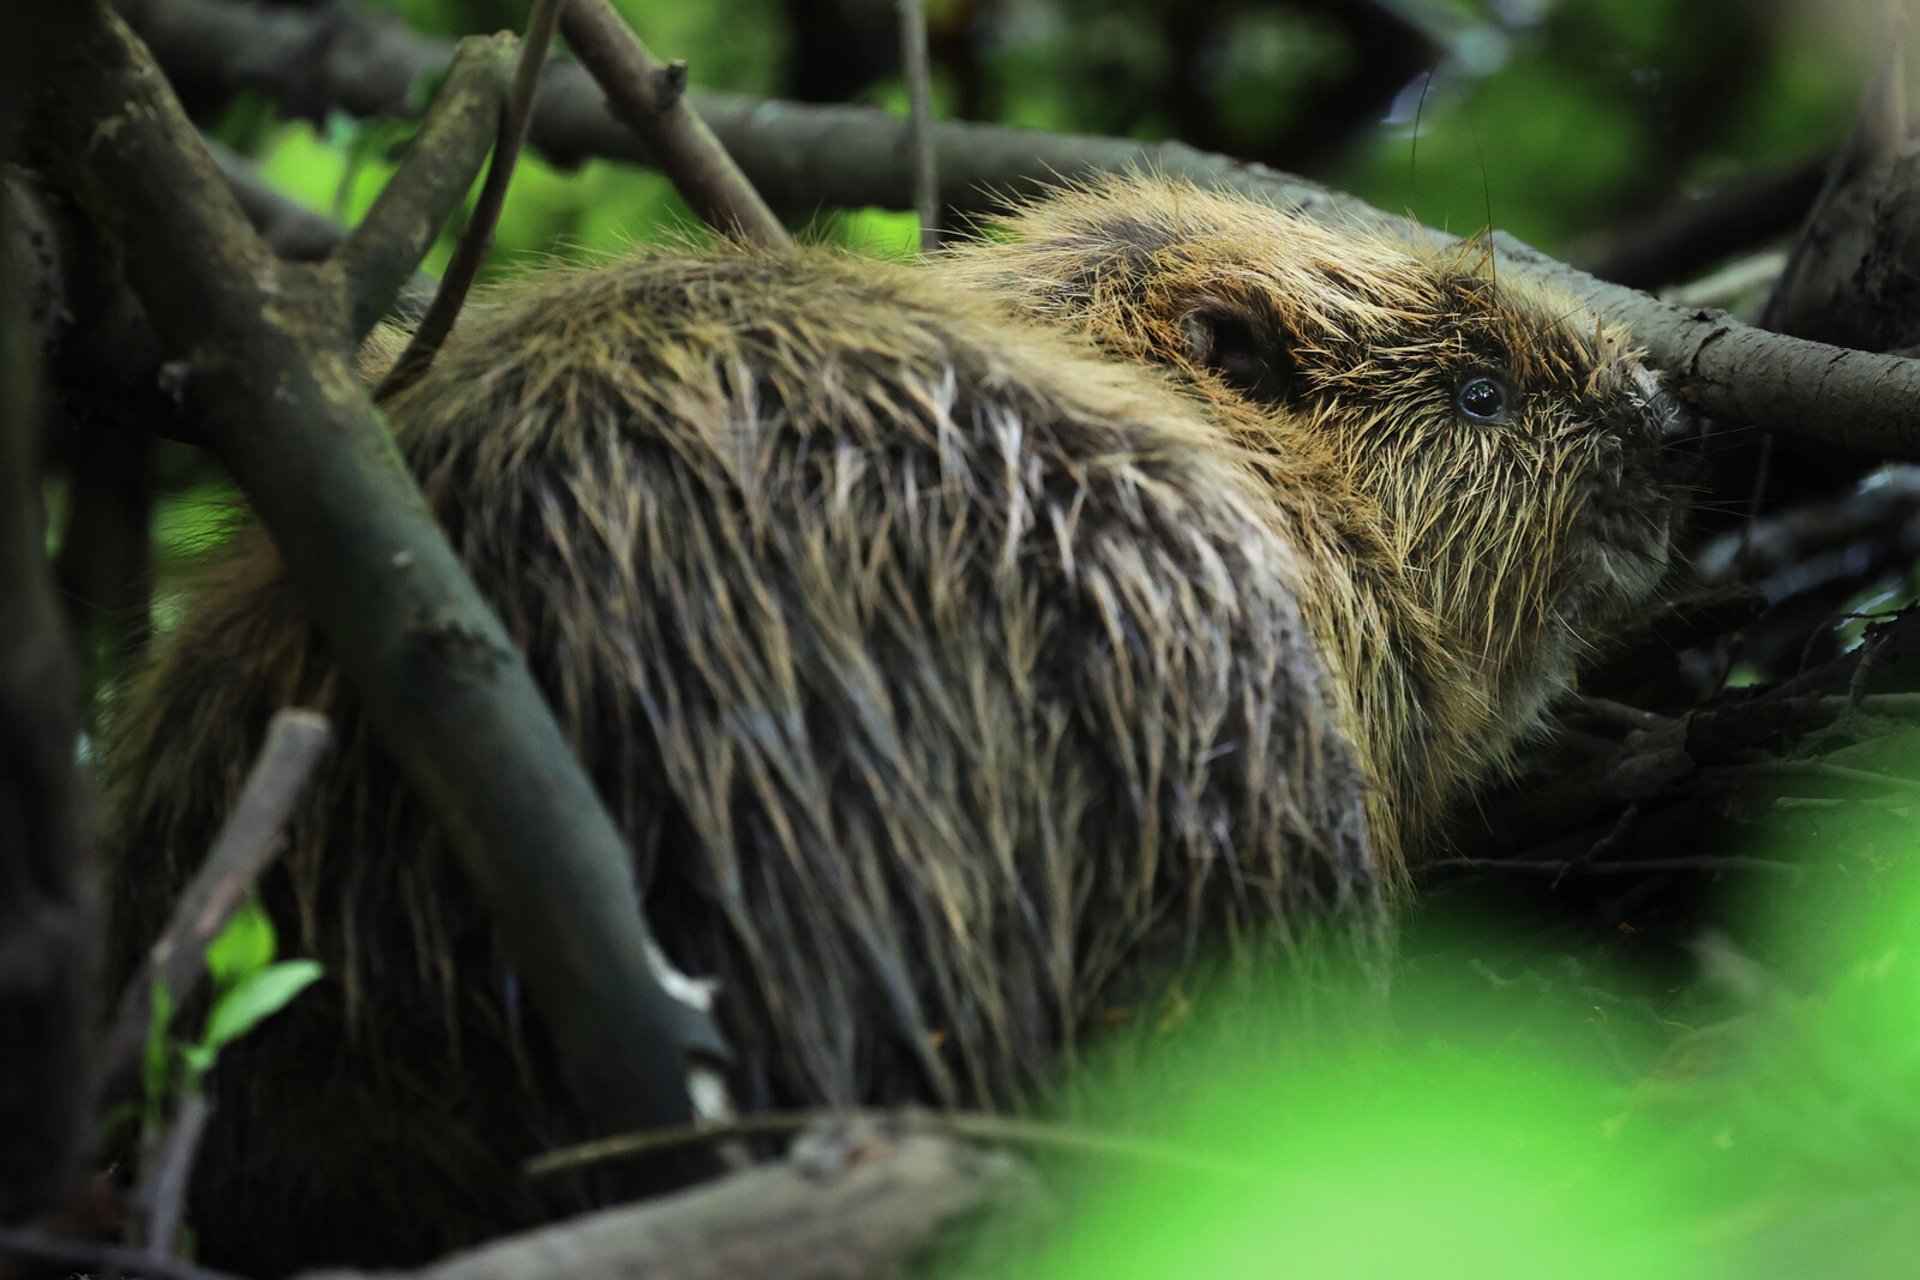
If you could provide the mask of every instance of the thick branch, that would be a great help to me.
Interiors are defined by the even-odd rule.
[[[499,928],[512,963],[525,976],[583,1101],[597,1119],[615,1129],[683,1122],[691,1116],[685,1085],[689,1054],[720,1050],[707,1018],[669,996],[637,901],[627,852],[510,641],[452,554],[350,367],[346,288],[338,270],[280,263],[254,237],[147,53],[98,3],[87,3],[88,34],[64,51],[39,132],[45,160],[67,179],[100,225],[125,247],[131,276],[161,336],[187,357],[186,395],[274,538],[292,576],[385,744],[440,819]]]
[[[1888,458],[1920,459],[1920,361],[1847,349],[1778,335],[1742,323],[1723,313],[1672,306],[1630,289],[1598,281],[1503,234],[1496,236],[1503,260],[1565,289],[1611,318],[1628,323],[1653,362],[1677,377],[1680,392],[1697,410],[1722,422],[1743,424]]]
[[[1847,350],[1770,334],[1717,313],[1672,306],[1634,290],[1602,282],[1505,236],[1497,238],[1505,270],[1525,271],[1563,288],[1611,319],[1628,324],[1656,364],[1680,375],[1682,392],[1696,408],[1712,417],[1893,457],[1920,459],[1920,362]],[[143,0],[134,6],[167,67],[184,80],[259,89],[291,106],[328,104],[369,115],[407,115],[409,86],[446,62],[447,46],[376,20],[188,0]],[[1450,238],[1299,178],[1170,142],[1150,144],[955,122],[935,122],[932,134],[942,205],[962,211],[990,207],[998,196],[1034,191],[1050,182],[1137,165],[1299,206],[1311,215],[1444,242]],[[694,98],[701,114],[773,208],[801,212],[828,205],[906,207],[910,196],[910,123],[863,107],[797,106],[708,93]],[[556,65],[531,131],[534,145],[563,162],[599,155],[650,163],[650,154],[609,118],[597,92],[578,69]]]
[[[857,1280],[896,1275],[971,1218],[999,1208],[1032,1219],[1040,1188],[1028,1167],[1004,1154],[979,1150],[943,1137],[860,1121],[806,1135],[786,1161],[742,1171],[720,1182],[648,1203],[608,1210],[458,1254],[411,1275],[412,1280],[518,1280],[533,1276],[566,1276],[576,1280],[648,1276],[693,1280]],[[309,1274],[304,1280],[350,1280],[365,1273]]]

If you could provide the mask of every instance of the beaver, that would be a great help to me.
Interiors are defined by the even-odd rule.
[[[998,235],[950,244],[932,266],[946,279],[1005,298],[1017,314],[1074,332],[1117,358],[1164,368],[1236,445],[1299,554],[1303,608],[1375,787],[1374,835],[1389,877],[1409,866],[1408,848],[1469,785],[1503,771],[1577,672],[1653,595],[1670,570],[1694,464],[1679,448],[1691,420],[1621,331],[1569,296],[1516,276],[1501,277],[1486,242],[1420,243],[1323,223],[1241,194],[1148,174],[1126,172],[1056,189],[998,215]]]
[[[655,934],[680,970],[715,982],[740,1106],[905,1100],[984,1103],[1045,1069],[1144,954],[1184,952],[1209,934],[1305,919],[1323,906],[1367,914],[1380,880],[1366,831],[1364,777],[1297,602],[1293,548],[1242,480],[1219,433],[1174,389],[905,268],[822,254],[774,255],[653,253],[614,266],[546,273],[471,311],[428,375],[385,405],[402,451],[464,560],[518,642],[625,834]],[[148,939],[227,807],[272,710],[293,702],[337,718],[343,746],[290,827],[288,851],[262,890],[293,944],[322,958],[331,978],[224,1056],[195,1213],[207,1257],[260,1274],[325,1261],[410,1262],[551,1210],[515,1177],[516,1162],[575,1133],[479,912],[421,808],[380,758],[264,534],[254,528],[218,561],[159,654],[121,697],[108,754],[120,830],[115,938]]]
[[[1012,240],[912,268],[826,254],[664,250],[593,268],[546,271],[475,305],[427,376],[385,405],[403,452],[457,549],[519,643],[632,847],[649,922],[677,968],[713,982],[742,1107],[903,1101],[994,1106],[1046,1074],[1138,974],[1256,929],[1280,939],[1331,913],[1370,938],[1415,837],[1451,792],[1497,765],[1609,621],[1653,590],[1671,527],[1656,463],[1665,405],[1619,335],[1575,332],[1557,300],[1514,292],[1450,256],[1311,226],[1246,201],[1134,178],[1060,194],[1011,217]],[[380,756],[261,530],[244,528],[185,607],[183,620],[120,697],[106,750],[117,846],[115,939],[149,939],[226,809],[272,711],[296,702],[332,713],[344,744],[291,824],[287,855],[262,887],[270,911],[330,978],[224,1056],[194,1210],[208,1260],[265,1274],[320,1262],[404,1264],[562,1208],[513,1176],[519,1159],[580,1134],[481,916],[424,812]]]

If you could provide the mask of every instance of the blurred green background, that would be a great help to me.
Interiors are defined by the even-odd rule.
[[[1763,0],[927,0],[938,115],[1148,139],[1173,138],[1320,178],[1380,205],[1462,233],[1492,223],[1553,252],[1732,178],[1821,153],[1845,133],[1873,47],[1870,4]],[[687,58],[695,83],[709,88],[822,102],[865,102],[905,111],[892,0],[615,0],[658,56]],[[689,220],[660,178],[596,162],[564,175],[533,159],[524,165],[500,230],[495,267],[554,250],[605,251]],[[260,160],[276,183],[313,207],[355,217],[378,188],[393,130],[364,131],[343,116],[322,129],[274,122],[269,108],[249,101],[234,106],[216,132]],[[524,26],[526,0],[335,0],[397,14],[417,30],[446,35]],[[889,252],[912,243],[913,221],[899,214],[836,215],[818,234]]]

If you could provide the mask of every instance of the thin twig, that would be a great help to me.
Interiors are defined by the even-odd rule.
[[[1779,760],[1774,761],[1714,766],[1707,772],[1713,775],[1746,778],[1816,778],[1871,786],[1908,794],[1920,793],[1920,780],[1816,760]]]
[[[1629,802],[1619,815],[1611,829],[1591,846],[1583,861],[1602,861],[1602,856],[1619,852],[1627,834],[1641,813],[1641,801],[1636,799]]]
[[[1920,693],[1899,693],[1867,694],[1856,698],[1851,691],[1846,695],[1816,699],[1820,704],[1836,711],[1855,711],[1867,714],[1894,716],[1920,716]]]
[[[143,1185],[133,1198],[141,1212],[143,1246],[151,1259],[165,1260],[176,1256],[188,1185],[200,1143],[213,1110],[205,1095],[194,1091],[181,1103],[163,1137],[152,1146],[156,1156],[143,1174]]]
[[[941,242],[941,209],[932,131],[932,111],[927,26],[923,0],[898,0],[902,60],[909,92],[912,128],[912,196],[920,221],[920,245],[922,252],[932,252]]]
[[[1875,809],[1909,811],[1913,802],[1886,796],[1850,797],[1845,799],[1832,797],[1779,796],[1771,800],[1771,807],[1778,811],[1804,811],[1837,812],[1864,805]]]
[[[117,1015],[101,1056],[108,1097],[124,1097],[135,1079],[150,1020],[152,991],[163,984],[177,1003],[184,1003],[202,976],[204,951],[251,892],[259,876],[280,852],[282,828],[330,741],[331,729],[325,717],[310,710],[286,709],[274,716],[264,745],[232,811],[215,840],[208,857],[182,895],[169,924],[122,995]]]
[[[1702,855],[1698,856],[1599,862],[1577,859],[1557,860],[1457,857],[1440,859],[1424,864],[1426,868],[1437,869],[1511,872],[1516,874],[1575,875],[1636,875],[1666,871],[1756,870],[1774,872],[1798,873],[1803,869],[1792,863],[1755,857]]]
[[[537,0],[530,16],[492,160],[472,217],[453,254],[434,300],[403,352],[379,384],[375,399],[391,396],[417,380],[429,366],[450,333],[490,247],[531,118],[534,98],[559,16],[569,0]]]
[[[1566,710],[1583,713],[1595,719],[1630,729],[1655,729],[1665,727],[1674,723],[1670,717],[1609,699],[1588,695],[1576,695],[1566,700]]]
[[[984,1113],[964,1113],[911,1109],[847,1108],[765,1112],[714,1124],[706,1123],[611,1136],[555,1150],[526,1162],[522,1171],[530,1178],[546,1177],[586,1165],[650,1154],[688,1145],[751,1137],[793,1134],[819,1125],[837,1123],[906,1123],[949,1137],[1124,1158],[1224,1176],[1251,1177],[1258,1171],[1236,1162],[1220,1160],[1186,1148],[1076,1127]]]
[[[768,247],[789,247],[792,242],[785,229],[707,125],[684,98],[685,64],[661,65],[606,0],[570,0],[562,16],[562,29],[573,52],[605,93],[607,108],[645,145],[655,163],[704,222],[717,229]]]
[[[203,1267],[177,1259],[154,1258],[141,1251],[61,1239],[30,1228],[0,1227],[0,1251],[57,1263],[63,1266],[93,1270],[111,1268],[161,1280],[242,1280],[233,1274]]]

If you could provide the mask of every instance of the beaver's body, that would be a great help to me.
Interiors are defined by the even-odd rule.
[[[1582,518],[1591,464],[1565,438],[1508,449],[1487,432],[1440,437],[1420,407],[1428,451],[1361,411],[1383,357],[1369,328],[1317,340],[1259,290],[1291,287],[1286,276],[1172,305],[1169,339],[1151,280],[1167,263],[1113,238],[1140,272],[1096,271],[1141,300],[1130,312],[1097,301],[1056,314],[1126,359],[1096,359],[1083,341],[1022,325],[951,282],[961,274],[1020,298],[1031,261],[1000,277],[953,261],[927,274],[829,256],[659,255],[592,271],[549,274],[468,318],[426,378],[388,406],[404,450],[460,552],[517,637],[632,843],[654,929],[680,969],[716,980],[742,1104],[1006,1098],[1052,1061],[1129,974],[1249,925],[1281,926],[1340,903],[1366,909],[1399,870],[1404,833],[1502,753],[1567,670],[1585,613],[1582,560],[1560,548]],[[318,1260],[407,1261],[538,1213],[511,1164],[573,1133],[458,872],[363,730],[262,535],[248,534],[124,703],[112,759],[123,829],[116,936],[135,946],[150,935],[226,809],[272,709],[317,704],[342,720],[345,742],[266,891],[296,944],[327,962],[330,980],[222,1059],[220,1116],[197,1211],[209,1256],[260,1271]],[[1560,326],[1537,335],[1555,359],[1514,366],[1598,417],[1578,429],[1637,461],[1653,424],[1595,425],[1628,407],[1611,363]],[[1452,331],[1388,371],[1457,366]],[[1490,499],[1494,486],[1532,486],[1514,517]],[[1381,477],[1414,465],[1430,480],[1405,496]],[[1248,362],[1292,361],[1294,392]],[[1497,312],[1493,294],[1466,289],[1455,306]],[[1442,278],[1403,250],[1408,278]],[[1139,360],[1178,364],[1176,388]],[[1636,576],[1612,595],[1641,597],[1653,584]],[[1443,322],[1404,306],[1406,325]]]
[[[526,652],[634,848],[656,932],[682,970],[718,979],[721,1023],[742,1061],[736,1096],[747,1106],[896,1099],[985,1102],[1041,1070],[1144,952],[1173,955],[1229,921],[1279,923],[1317,903],[1374,896],[1360,776],[1293,594],[1293,556],[1208,428],[1174,393],[1040,333],[1021,333],[927,279],[851,259],[658,256],[595,271],[550,275],[470,319],[424,381],[388,407],[404,450],[460,552]],[[343,749],[302,814],[268,892],[294,943],[325,961],[331,979],[221,1062],[222,1141],[204,1155],[203,1235],[214,1254],[262,1269],[328,1256],[423,1254],[528,1215],[511,1164],[570,1132],[517,1070],[510,981],[438,836],[370,744],[263,536],[248,535],[128,699],[115,758],[128,828],[117,937],[144,939],[208,840],[273,708],[315,704],[344,720]],[[379,1229],[362,1243],[335,1234],[342,1219]]]

